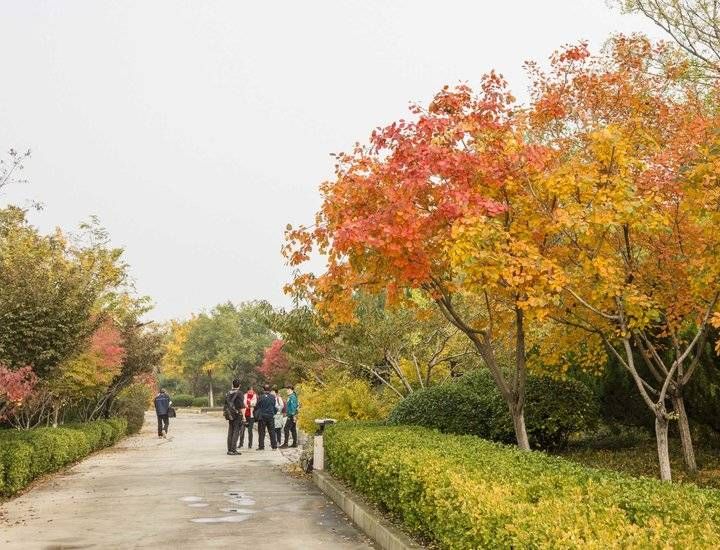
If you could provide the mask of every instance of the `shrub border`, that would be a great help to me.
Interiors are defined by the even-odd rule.
[[[0,434],[0,501],[16,496],[32,486],[35,481],[48,475],[65,469],[80,462],[97,451],[113,446],[127,435],[127,419],[116,417],[109,420],[103,420],[54,428],[39,428],[35,430],[18,431],[12,430]],[[72,445],[80,445],[86,448],[71,450]],[[56,448],[61,451],[64,447],[66,455],[56,454]]]
[[[357,527],[378,544],[384,550],[414,550],[424,548],[404,533],[384,519],[368,504],[361,498],[334,478],[328,472],[315,470],[313,474],[313,480],[320,490],[341,508]]]

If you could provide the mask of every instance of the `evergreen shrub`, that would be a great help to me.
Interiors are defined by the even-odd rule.
[[[125,418],[112,418],[108,420],[97,421],[54,428],[39,428],[28,430],[12,430],[8,429],[0,431],[0,495],[9,496],[17,493],[37,477],[57,470],[86,456],[92,452],[115,443],[127,433],[128,424]]]
[[[127,434],[133,434],[138,433],[142,427],[144,422],[145,414],[150,405],[152,397],[151,389],[147,385],[140,383],[135,383],[122,390],[116,399],[114,411],[116,415],[120,416],[126,419],[128,423]]]
[[[208,407],[209,405],[209,401],[208,397],[204,396],[200,396],[202,397],[195,397],[192,401],[191,405],[194,407]]]
[[[193,400],[195,399],[192,395],[186,394],[179,394],[171,396],[171,401],[172,399],[173,406],[180,407],[187,407],[192,406]]]
[[[515,434],[508,408],[501,396],[488,370],[477,370],[463,376],[455,381],[414,392],[398,403],[387,419],[390,424],[406,424],[423,426],[449,433],[464,435],[475,435],[498,442],[515,443]],[[529,439],[533,448],[546,449],[563,448],[572,434],[594,428],[599,418],[597,402],[592,392],[583,383],[573,379],[561,380],[529,375],[526,386],[525,420]]]
[[[720,492],[689,485],[678,485],[589,468],[535,451],[524,452],[512,447],[469,436],[451,435],[416,426],[386,426],[341,423],[325,430],[324,444],[331,473],[365,496],[422,539],[444,549],[523,548],[720,548]]]

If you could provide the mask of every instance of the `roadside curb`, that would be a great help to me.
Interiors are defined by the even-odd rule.
[[[359,529],[372,539],[384,550],[407,550],[424,548],[380,516],[358,497],[335,480],[331,475],[324,471],[313,470],[313,479],[318,488],[340,507]]]

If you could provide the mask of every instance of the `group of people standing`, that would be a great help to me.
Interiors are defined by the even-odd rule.
[[[285,388],[288,396],[284,401],[276,386],[264,385],[262,392],[259,396],[251,385],[244,393],[240,387],[240,381],[236,379],[232,383],[232,389],[225,395],[224,416],[228,422],[227,455],[239,455],[238,447],[243,448],[246,431],[248,440],[248,449],[253,447],[253,427],[257,422],[258,440],[257,450],[264,450],[267,431],[272,449],[292,447],[298,447],[297,432],[297,415],[299,411],[299,402],[293,386],[289,385]],[[284,432],[284,444],[280,443]],[[292,445],[288,444],[292,435]]]

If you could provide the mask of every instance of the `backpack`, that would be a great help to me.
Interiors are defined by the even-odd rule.
[[[235,401],[238,392],[236,390],[232,390],[226,393],[225,402],[223,408],[223,415],[226,420],[230,421],[235,420],[239,416],[239,412],[235,406]]]

